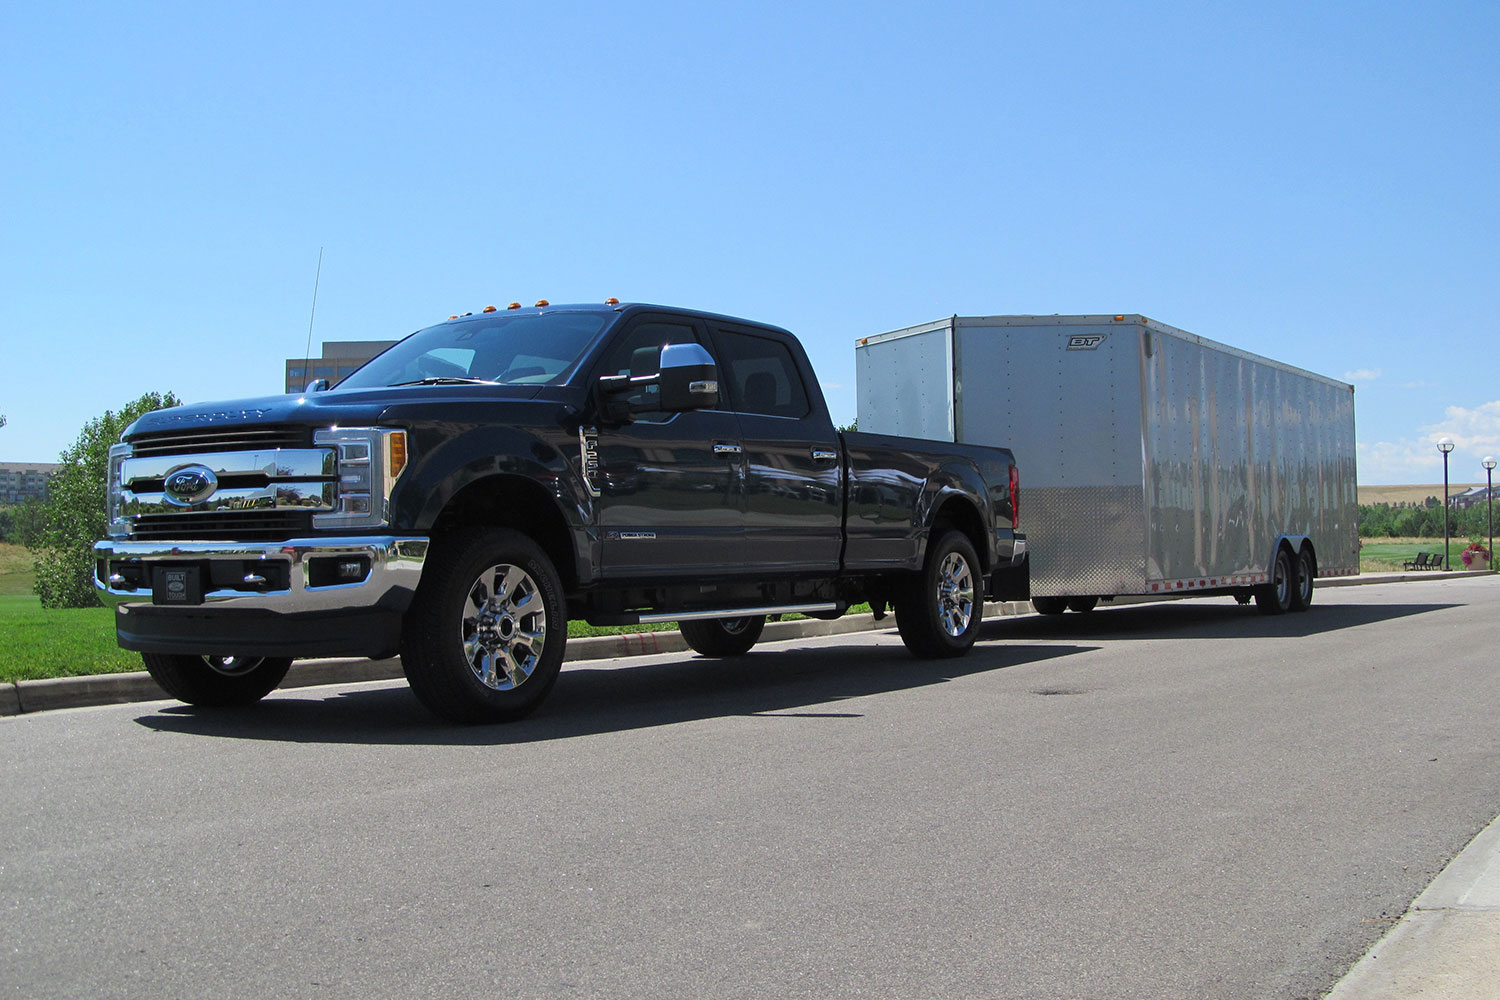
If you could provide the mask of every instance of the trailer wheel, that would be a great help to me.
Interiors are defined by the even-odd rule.
[[[970,540],[959,531],[949,531],[929,546],[925,566],[907,585],[895,608],[898,630],[906,647],[916,657],[929,659],[955,657],[964,654],[975,642],[983,611],[983,595],[975,587],[982,579],[977,555]]]
[[[1061,615],[1068,609],[1068,598],[1053,596],[1051,597],[1035,597],[1031,599],[1031,604],[1037,613],[1050,616]]]
[[[1098,602],[1098,598],[1093,596],[1088,597],[1077,597],[1069,598],[1066,603],[1068,610],[1079,613],[1086,613],[1092,611],[1096,606]]]
[[[434,544],[420,585],[406,616],[401,653],[403,667],[414,694],[434,714],[455,722],[488,723],[518,720],[533,711],[549,693],[560,671],[567,632],[566,611],[560,579],[546,553],[526,535],[510,529],[485,529]]]
[[[684,621],[679,623],[680,632],[689,646],[701,655],[713,657],[725,657],[743,655],[754,646],[762,633],[766,619],[763,615],[741,617]]]
[[[144,665],[151,676],[162,689],[180,701],[204,707],[228,707],[252,704],[262,699],[279,685],[288,673],[293,659],[205,655],[142,653]]]
[[[1293,608],[1295,585],[1295,577],[1290,552],[1283,548],[1278,550],[1273,566],[1271,582],[1257,588],[1255,592],[1255,599],[1258,610],[1263,614],[1274,615],[1285,613]]]
[[[1303,547],[1296,560],[1296,584],[1293,594],[1291,611],[1307,611],[1312,603],[1315,584],[1316,566],[1311,547]]]

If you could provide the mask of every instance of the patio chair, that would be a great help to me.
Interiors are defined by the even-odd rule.
[[[1428,568],[1428,564],[1429,554],[1426,552],[1419,552],[1414,560],[1406,560],[1403,564],[1403,569],[1408,570],[1420,570]]]

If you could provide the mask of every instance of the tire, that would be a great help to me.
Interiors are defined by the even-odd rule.
[[[1054,597],[1035,597],[1031,599],[1031,603],[1036,612],[1042,615],[1053,616],[1063,614],[1068,608],[1068,598],[1052,596]]]
[[[956,531],[949,531],[930,545],[923,569],[909,581],[895,608],[899,634],[908,650],[917,657],[927,659],[956,657],[966,652],[976,640],[983,609],[982,576],[976,551],[966,536]]]
[[[754,646],[762,633],[766,621],[765,616],[756,615],[743,617],[683,621],[678,624],[684,639],[691,648],[702,655],[712,657],[726,657],[742,655]]]
[[[1274,615],[1282,614],[1292,610],[1294,593],[1296,588],[1294,571],[1290,552],[1282,547],[1277,553],[1272,569],[1272,581],[1255,589],[1255,599],[1258,610],[1263,614]]]
[[[1316,566],[1311,548],[1304,547],[1298,555],[1295,565],[1295,586],[1293,590],[1291,610],[1298,612],[1308,611],[1312,603],[1315,586]]]
[[[519,720],[534,710],[548,695],[560,672],[567,633],[566,609],[560,578],[545,552],[525,534],[509,529],[483,529],[444,539],[432,547],[418,590],[404,622],[401,652],[403,667],[413,692],[426,708],[445,720],[464,723],[493,723]]]
[[[178,700],[203,707],[230,707],[248,705],[260,701],[280,684],[288,672],[292,662],[291,658],[238,657],[206,654],[202,655],[142,653],[144,665],[151,676],[162,689]]]
[[[1098,598],[1092,596],[1088,597],[1075,597],[1067,599],[1066,604],[1068,610],[1079,613],[1086,613],[1094,610],[1098,602]]]

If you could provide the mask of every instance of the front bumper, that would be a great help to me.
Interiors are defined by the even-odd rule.
[[[307,657],[336,655],[379,656],[392,654],[399,644],[401,619],[419,583],[429,541],[424,537],[353,536],[291,540],[271,543],[103,541],[95,544],[95,586],[103,602],[116,608],[117,639],[123,648],[148,652]],[[179,603],[164,603],[165,594],[157,594],[166,579],[178,590]],[[192,583],[182,592],[184,578]]]

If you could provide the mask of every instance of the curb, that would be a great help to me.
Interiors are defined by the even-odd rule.
[[[0,686],[0,717],[62,709],[169,699],[145,671],[11,682]],[[359,659],[314,659],[294,662],[280,689],[403,678],[404,674],[398,657],[379,660]],[[566,645],[565,662],[583,661],[682,652],[689,648],[678,631],[661,631],[571,639]],[[827,621],[811,619],[767,623],[761,642],[854,633],[895,627],[893,615],[878,623],[869,613]],[[1343,587],[1396,582],[1430,581],[1494,575],[1489,570],[1383,574],[1328,578],[1317,582],[1319,587]],[[1029,602],[986,602],[985,620],[1033,613]],[[1158,596],[1117,598],[1112,606],[1162,601]],[[1184,592],[1183,598],[1201,596]]]

